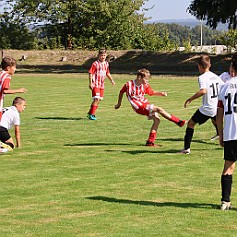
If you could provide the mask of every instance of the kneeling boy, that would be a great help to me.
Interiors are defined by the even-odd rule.
[[[3,113],[2,118],[0,122],[0,139],[1,143],[0,144],[1,148],[0,149],[0,153],[4,153],[10,151],[12,151],[14,147],[14,142],[12,138],[9,133],[9,131],[12,127],[13,126],[15,127],[15,131],[16,147],[20,147],[21,146],[20,139],[20,113],[23,112],[26,106],[26,102],[24,98],[20,97],[16,97],[13,101],[12,106],[10,107],[3,108]]]

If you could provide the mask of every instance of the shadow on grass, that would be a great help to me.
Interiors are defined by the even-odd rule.
[[[129,154],[134,155],[145,153],[154,153],[158,154],[158,153],[162,154],[163,152],[163,154],[167,153],[172,154],[182,155],[184,154],[180,153],[180,150],[173,149],[165,150],[159,150],[159,148],[151,150],[133,150],[121,151],[121,152]],[[116,150],[104,150],[107,152],[119,152]],[[198,150],[202,151],[205,149],[193,149],[193,151]],[[221,148],[216,148],[221,150],[223,149]]]
[[[137,201],[126,199],[120,199],[107,197],[101,196],[93,196],[91,197],[86,197],[86,199],[103,201],[106,202],[115,203],[126,204],[141,205],[148,206],[167,207],[189,208],[206,208],[219,209],[219,205],[214,204],[202,203],[187,203],[169,202],[161,202],[143,201]]]
[[[216,143],[215,143],[209,139],[205,139],[207,140],[203,139],[201,140],[193,139],[192,142],[204,144],[212,144],[216,145]],[[184,142],[184,139],[182,138],[159,138],[156,140],[163,141],[179,141]]]
[[[73,146],[71,147],[76,146],[82,146],[82,147],[86,146],[90,147],[97,146],[110,146],[119,145],[126,146],[130,146],[133,144],[126,143],[128,144],[124,143],[79,143],[81,144],[77,143],[79,144],[66,144],[63,146]],[[113,151],[111,150],[105,150],[108,151]]]
[[[159,148],[156,150],[136,150],[126,151],[122,151],[120,152],[127,153],[133,155],[135,155],[143,153],[176,153],[179,151],[172,149],[174,150],[158,150]],[[108,149],[107,151],[109,151]]]
[[[110,143],[96,142],[94,143],[86,143],[68,144],[63,145],[66,146],[89,146],[87,147],[94,146],[128,146],[139,147],[143,147],[146,145],[139,145],[128,143]],[[177,150],[162,151],[154,150],[133,150],[127,151],[121,150],[121,152],[132,154],[147,153],[158,153],[156,152],[165,153],[169,152],[176,153],[177,153]],[[118,152],[118,150],[107,149],[106,152]],[[148,147],[148,149],[153,149],[150,147]]]
[[[82,118],[78,117],[80,118],[65,117],[35,117],[36,119],[45,120],[83,120],[87,119],[88,120],[87,118]]]

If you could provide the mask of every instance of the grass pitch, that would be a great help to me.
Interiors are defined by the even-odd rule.
[[[221,195],[220,186],[220,177],[223,165],[223,152],[216,141],[211,141],[210,137],[215,133],[210,121],[203,125],[196,127],[190,155],[175,154],[182,148],[185,129],[161,118],[156,144],[162,144],[161,148],[144,146],[152,123],[146,117],[135,114],[124,96],[122,107],[118,110],[114,110],[120,88],[127,81],[136,77],[133,75],[113,75],[117,85],[113,88],[107,79],[105,96],[97,111],[97,121],[90,121],[85,118],[91,102],[91,95],[88,86],[88,74],[17,74],[13,77],[11,88],[26,87],[29,93],[23,95],[27,101],[27,108],[21,115],[22,148],[0,157],[0,197],[1,201],[0,214],[0,236],[6,237],[19,236],[48,236],[123,237],[192,236],[224,237],[236,236],[237,226],[235,222],[236,210],[225,212],[218,210]],[[151,102],[184,119],[189,119],[201,103],[201,99],[192,102],[187,109],[183,108],[184,101],[198,90],[197,77],[160,77],[153,76],[150,83],[154,90],[168,92],[168,97],[148,97]],[[5,106],[9,106],[16,95],[6,95]],[[235,182],[233,186],[232,203],[236,204]]]

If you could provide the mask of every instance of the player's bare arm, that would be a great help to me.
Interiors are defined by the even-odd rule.
[[[21,147],[20,140],[20,126],[16,125],[15,128],[15,135],[16,143],[16,147],[20,148]]]
[[[185,101],[184,106],[184,108],[187,108],[188,104],[192,103],[190,102],[192,101],[198,98],[199,98],[205,94],[206,94],[207,90],[206,92],[206,89],[201,89],[191,97]]]
[[[115,83],[110,73],[108,73],[107,76],[109,80],[110,80],[112,85],[113,85],[114,87]]]
[[[92,90],[94,86],[92,81],[93,75],[89,73],[89,88]]]
[[[222,108],[217,108],[216,123],[218,128],[219,138],[219,143],[221,147],[224,147],[223,136],[223,123],[224,109]]]
[[[120,92],[118,97],[118,101],[116,105],[114,107],[115,109],[119,109],[121,105],[123,97],[123,94],[125,93]]]
[[[155,91],[153,95],[158,96],[163,96],[167,97],[167,92],[159,92]]]
[[[26,93],[27,91],[27,89],[23,88],[18,88],[20,89],[16,89],[12,90],[10,89],[6,89],[2,92],[5,94],[9,94],[22,93]]]

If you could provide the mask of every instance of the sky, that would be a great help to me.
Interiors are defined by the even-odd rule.
[[[149,10],[150,11],[144,12],[146,17],[151,17],[153,18],[149,20],[155,21],[159,20],[176,19],[195,19],[195,17],[189,14],[186,10],[191,3],[193,1],[189,0],[148,0],[144,6],[143,4],[143,8],[148,8],[153,6],[154,5],[153,9]]]

